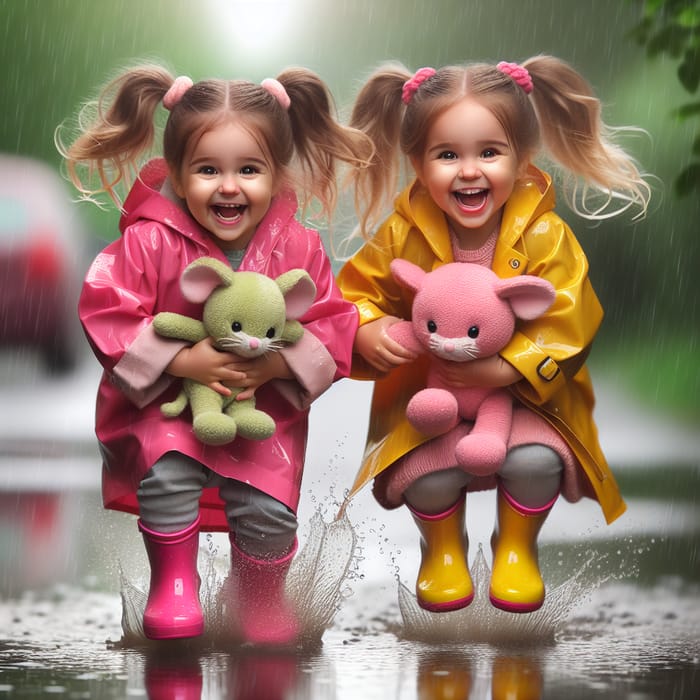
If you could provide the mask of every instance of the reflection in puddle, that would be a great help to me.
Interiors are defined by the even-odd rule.
[[[467,610],[436,616],[417,608],[413,594],[404,586],[397,595],[391,576],[364,578],[355,570],[355,528],[346,520],[328,525],[317,515],[308,525],[303,548],[290,575],[290,591],[305,621],[305,642],[292,650],[258,650],[238,644],[230,630],[222,635],[217,596],[227,572],[227,558],[213,540],[202,539],[208,547],[201,557],[209,632],[201,639],[154,643],[122,634],[120,595],[91,590],[87,583],[22,594],[16,599],[0,601],[0,697],[58,697],[105,699],[132,697],[213,700],[223,698],[285,700],[431,700],[565,697],[569,700],[614,699],[634,697],[694,700],[700,696],[700,582],[689,570],[674,575],[674,567],[685,565],[696,534],[669,539],[590,541],[584,545],[558,544],[545,547],[542,558],[551,592],[539,615],[514,615],[492,608],[483,592],[489,569],[482,555],[471,568],[477,585],[477,598]],[[124,597],[138,609],[138,589],[132,585]],[[366,559],[363,568],[381,566],[376,559]]]

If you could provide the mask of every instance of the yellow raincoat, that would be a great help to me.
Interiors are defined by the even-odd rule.
[[[505,207],[492,267],[502,278],[528,273],[550,280],[557,292],[555,303],[543,316],[533,321],[521,322],[509,344],[499,353],[525,377],[511,388],[517,399],[542,416],[559,432],[580,462],[591,488],[584,490],[597,498],[608,524],[621,515],[626,507],[600,447],[593,417],[594,394],[585,361],[604,314],[588,277],[588,261],[568,225],[554,212],[555,196],[550,176],[531,165],[525,178],[519,180]],[[394,213],[381,225],[371,243],[364,245],[342,268],[337,279],[344,296],[359,307],[360,326],[388,314],[409,320],[413,295],[394,280],[388,267],[393,258],[406,258],[427,271],[454,260],[445,216],[417,181],[398,196]],[[380,375],[355,354],[351,376],[356,379],[375,379],[367,443],[363,463],[352,487],[349,498],[406,453],[429,439],[411,427],[405,416],[406,403],[415,392],[425,387],[428,357]]]

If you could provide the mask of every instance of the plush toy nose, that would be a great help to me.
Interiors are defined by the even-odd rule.
[[[454,343],[450,342],[446,342],[443,347],[446,352],[450,353],[454,352],[455,348],[455,347]]]
[[[257,350],[260,344],[259,339],[253,337],[249,339],[249,347],[253,350]]]

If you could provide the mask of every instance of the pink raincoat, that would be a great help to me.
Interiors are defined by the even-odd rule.
[[[79,303],[80,318],[91,345],[104,370],[97,397],[96,430],[103,457],[102,499],[106,508],[138,513],[136,491],[143,476],[163,454],[174,451],[185,454],[221,475],[245,482],[281,501],[295,512],[298,504],[307,438],[308,406],[336,380],[349,374],[353,341],[358,322],[356,306],[344,300],[336,286],[331,266],[318,233],[301,225],[295,218],[297,203],[294,194],[285,191],[276,197],[246,250],[240,269],[258,271],[273,278],[292,268],[305,268],[317,286],[316,300],[301,320],[306,332],[298,343],[282,350],[295,379],[271,381],[256,391],[257,406],[276,420],[276,433],[264,442],[238,438],[227,446],[206,446],[192,432],[189,410],[177,418],[164,418],[159,406],[177,395],[180,382],[163,371],[185,342],[159,337],[151,327],[154,314],[168,310],[200,319],[201,307],[184,300],[179,287],[180,274],[190,262],[205,255],[228,261],[213,240],[178,203],[159,192],[167,176],[167,167],[161,159],[147,164],[126,200],[120,225],[121,237],[106,247],[97,257],[88,271]],[[215,489],[205,489],[199,506],[203,530],[228,530],[222,503]]]

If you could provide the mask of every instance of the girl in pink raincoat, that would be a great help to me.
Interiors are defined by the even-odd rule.
[[[328,89],[316,75],[304,69],[291,69],[258,85],[242,81],[176,79],[159,65],[131,68],[109,84],[100,97],[96,116],[68,148],[58,143],[73,183],[87,196],[106,191],[119,206],[115,187],[138,169],[138,160],[152,146],[155,114],[161,104],[170,112],[163,133],[163,157],[146,163],[123,204],[119,238],[99,253],[86,276],[78,311],[93,351],[104,368],[97,399],[96,431],[103,457],[103,499],[106,507],[137,514],[151,566],[151,585],[144,617],[144,634],[155,639],[190,637],[204,632],[196,564],[199,530],[229,530],[232,570],[243,633],[252,642],[286,643],[294,638],[298,627],[283,597],[286,574],[296,549],[297,510],[305,454],[309,405],[336,380],[348,374],[357,318],[356,308],[342,298],[318,233],[299,224],[293,182],[304,183],[305,202],[315,197],[328,215],[334,206],[336,162],[356,163],[371,156],[371,144],[365,136],[336,122]],[[235,269],[256,271],[273,278],[293,268],[305,268],[318,288],[314,303],[300,319],[305,332],[298,343],[249,361],[215,349],[210,339],[193,344],[156,335],[151,321],[164,310],[200,319],[202,307],[185,300],[178,284],[184,268],[202,255],[220,259]],[[178,395],[182,378],[191,378],[227,396],[231,387],[243,389],[238,400],[256,396],[256,404],[277,423],[274,436],[261,441],[238,438],[227,446],[204,445],[193,435],[189,411],[177,418],[164,418],[159,406]],[[300,164],[299,179],[293,179],[292,162]],[[96,172],[100,182],[92,188],[87,180]]]

